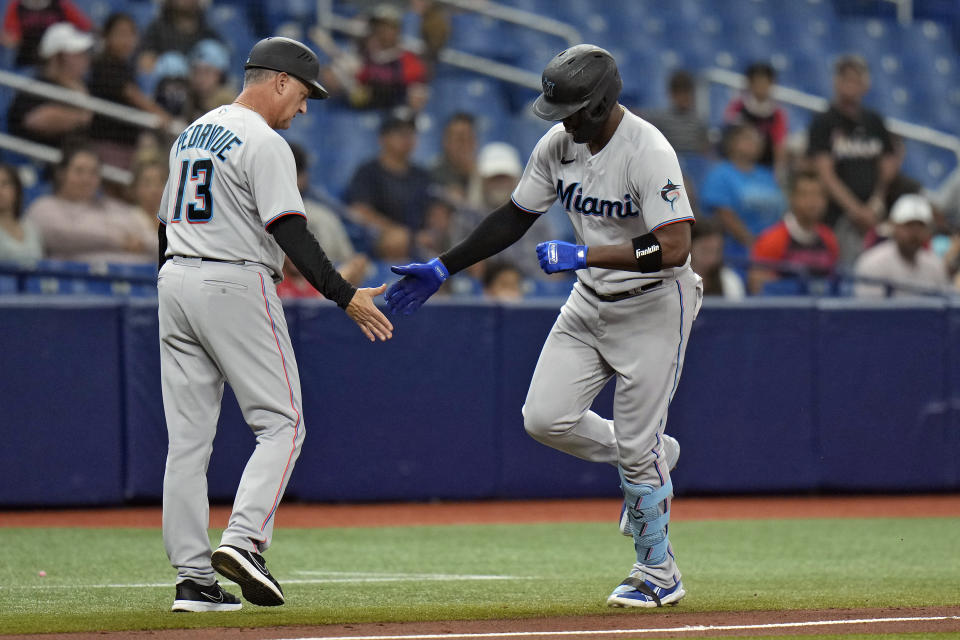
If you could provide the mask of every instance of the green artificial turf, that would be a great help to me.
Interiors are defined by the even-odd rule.
[[[239,613],[171,614],[174,573],[167,563],[159,530],[125,529],[0,529],[0,633],[135,629],[210,626],[251,626],[595,614],[621,615],[603,604],[607,594],[626,574],[634,558],[631,541],[618,535],[614,523],[324,529],[278,529],[266,561],[285,588],[286,606],[266,609],[247,604]],[[846,519],[677,522],[669,530],[689,595],[675,611],[690,611],[960,605],[960,519]],[[658,615],[655,609],[631,614]]]

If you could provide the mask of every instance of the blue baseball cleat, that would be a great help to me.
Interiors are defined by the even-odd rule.
[[[616,587],[607,600],[607,604],[612,607],[643,607],[647,608],[660,607],[664,605],[676,605],[686,594],[681,581],[677,581],[672,587],[662,587],[642,578],[642,574],[638,573],[629,577]]]

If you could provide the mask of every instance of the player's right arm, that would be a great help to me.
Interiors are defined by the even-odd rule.
[[[559,124],[549,131],[536,145],[510,201],[493,210],[464,240],[440,256],[428,262],[392,267],[392,272],[405,276],[389,288],[385,297],[392,313],[406,315],[413,313],[431,296],[435,293],[449,276],[502,251],[519,240],[556,198],[556,191],[551,178],[550,157],[558,152],[554,149],[557,132],[564,130]]]

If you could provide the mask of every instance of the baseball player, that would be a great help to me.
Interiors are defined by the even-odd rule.
[[[319,63],[312,50],[297,41],[276,37],[259,41],[249,53],[242,92],[232,104],[219,107],[197,119],[175,140],[169,153],[170,175],[160,206],[159,324],[163,401],[169,440],[163,494],[163,536],[168,557],[178,573],[173,611],[219,611],[240,609],[240,601],[217,584],[214,570],[240,585],[244,599],[259,606],[283,605],[283,591],[266,567],[262,554],[271,544],[275,514],[304,440],[300,379],[277,290],[285,252],[311,284],[346,311],[370,340],[391,338],[392,326],[372,302],[386,288],[356,289],[341,278],[307,229],[291,149],[274,129],[286,129],[297,114],[307,112],[307,99],[327,98],[327,91],[317,82]],[[218,548],[211,553],[207,530],[209,524],[206,475],[225,381],[229,383],[258,442],[240,481],[229,523]]]
[[[617,101],[622,85],[616,63],[608,51],[584,43],[561,52],[547,65],[542,76],[543,93],[532,106],[536,116],[558,122],[538,142],[510,201],[492,212],[465,241],[427,263],[393,267],[403,278],[389,288],[386,297],[392,313],[411,314],[451,275],[512,245],[557,199],[567,211],[576,233],[577,245],[554,240],[537,246],[540,265],[547,273],[576,270],[578,279],[544,345],[522,410],[526,431],[538,441],[581,458],[617,465],[626,502],[620,529],[634,538],[636,561],[625,580],[606,599],[610,606],[652,607],[676,603],[686,595],[668,536],[672,490],[669,470],[679,453],[676,443],[663,435],[668,407],[677,386],[690,331],[702,297],[702,282],[689,266],[692,215],[675,153],[658,129],[624,109]],[[613,421],[606,420],[588,409],[606,381],[617,376]]]

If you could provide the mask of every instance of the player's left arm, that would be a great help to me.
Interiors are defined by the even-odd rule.
[[[637,158],[627,167],[628,185],[634,202],[640,205],[643,223],[649,232],[618,244],[586,246],[557,241],[542,243],[536,247],[541,269],[548,273],[593,267],[654,274],[662,269],[681,266],[686,263],[691,247],[691,224],[694,218],[683,183],[677,156],[670,147],[648,150],[642,159]]]
[[[681,221],[660,228],[655,231],[616,245],[600,245],[588,246],[559,241],[542,242],[536,247],[540,264],[546,273],[552,273],[590,267],[639,272],[653,273],[666,268],[683,266],[689,255],[691,244],[691,221]]]

